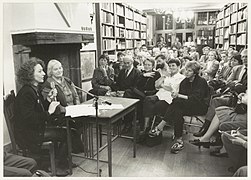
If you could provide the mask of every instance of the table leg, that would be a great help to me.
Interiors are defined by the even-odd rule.
[[[134,111],[133,126],[133,156],[135,159],[136,155],[136,126],[137,112],[137,107],[136,105]]]
[[[109,122],[108,125],[107,131],[107,135],[108,151],[108,171],[109,177],[112,177],[112,148],[111,133],[111,122]]]
[[[69,117],[66,118],[67,133],[67,138],[68,152],[68,161],[70,173],[71,176],[72,174],[72,157],[71,152],[72,152],[71,137],[71,131],[69,125]]]

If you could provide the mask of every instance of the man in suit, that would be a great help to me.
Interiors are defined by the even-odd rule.
[[[127,55],[123,57],[124,68],[119,72],[118,78],[116,84],[116,90],[123,91],[127,90],[125,89],[130,89],[136,87],[136,84],[141,72],[133,66],[133,61],[134,61],[132,57]]]
[[[138,69],[133,66],[133,61],[134,61],[132,56],[127,55],[123,57],[123,61],[124,67],[119,73],[115,87],[115,90],[122,91],[124,91],[125,92],[123,96],[124,97],[130,97],[126,92],[127,89],[132,89],[136,87],[138,78],[139,78],[141,73]],[[129,113],[125,118],[124,125],[125,123],[124,129],[123,127],[122,133],[124,134],[130,131],[132,127],[132,125],[133,113]]]
[[[247,86],[247,49],[245,49],[241,52],[241,56],[243,63],[243,65],[236,66],[233,68],[231,73],[227,81],[228,82],[230,86],[239,86],[238,89],[242,89],[240,90],[245,91],[245,89]]]

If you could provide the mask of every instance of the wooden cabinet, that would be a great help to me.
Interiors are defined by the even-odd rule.
[[[143,44],[146,44],[147,34],[146,36],[147,23],[147,19],[145,14],[134,8],[126,4],[122,3],[95,3],[96,19],[96,30],[97,46],[97,50],[98,56],[106,52],[107,52],[111,60],[116,60],[116,54],[121,51],[133,51],[133,48],[139,47]]]
[[[221,48],[225,50],[230,46],[234,47],[238,50],[245,48],[247,48],[247,18],[248,14],[247,9],[248,11],[247,3],[230,3],[225,6],[219,13],[217,17],[215,35],[215,40],[216,48]]]

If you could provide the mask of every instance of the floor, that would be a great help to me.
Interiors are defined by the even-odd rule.
[[[112,145],[112,157],[113,177],[229,177],[233,174],[227,171],[228,167],[230,167],[230,163],[229,158],[224,158],[214,157],[209,155],[210,149],[203,148],[199,149],[198,147],[189,144],[188,140],[193,139],[191,132],[187,134],[184,133],[185,147],[182,151],[177,154],[170,153],[170,148],[172,144],[172,136],[173,132],[172,128],[168,128],[164,131],[163,136],[162,143],[154,147],[149,147],[142,144],[137,144],[136,158],[133,158],[133,145],[132,140],[129,139],[119,138],[114,141]],[[96,177],[98,174],[92,174],[97,172],[97,163],[96,161],[73,157],[73,162],[80,166],[73,169],[72,177]],[[101,177],[108,177],[108,168],[107,163],[100,162],[99,165],[102,170]],[[100,159],[107,160],[107,149],[105,148],[100,154]],[[84,172],[86,171],[91,172],[91,173]]]

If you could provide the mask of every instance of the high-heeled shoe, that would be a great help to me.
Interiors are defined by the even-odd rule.
[[[210,125],[210,121],[206,120],[205,121],[203,125],[199,131],[200,132],[193,133],[193,136],[198,137],[202,137],[207,131]]]
[[[200,149],[201,146],[205,148],[209,148],[211,143],[212,142],[202,142],[198,139],[194,139],[196,140],[191,140],[188,142],[194,145],[199,146]]]

